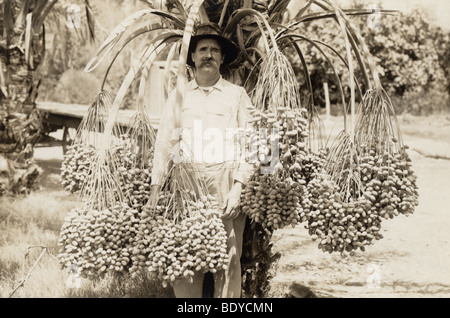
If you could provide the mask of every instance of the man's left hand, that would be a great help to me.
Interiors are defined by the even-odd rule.
[[[239,202],[242,190],[242,183],[240,182],[235,182],[225,201],[223,206],[224,212],[222,216],[223,219],[233,219],[237,217],[239,213],[239,208],[238,210]]]

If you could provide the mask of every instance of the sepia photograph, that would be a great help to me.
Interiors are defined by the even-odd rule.
[[[348,299],[450,298],[450,135],[450,1],[439,0],[0,0],[0,298],[9,299],[179,299],[167,312],[209,315],[217,313],[276,313],[282,310],[280,299],[293,303],[297,298]],[[206,299],[224,299],[211,304]]]

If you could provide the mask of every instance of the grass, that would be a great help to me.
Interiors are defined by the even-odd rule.
[[[65,212],[69,211],[75,204],[74,198],[57,192],[38,191],[25,197],[0,197],[0,204],[0,297],[9,297],[19,281],[24,278],[35,262],[42,250],[41,248],[31,248],[26,258],[27,249],[31,246],[47,246],[48,253],[42,257],[24,286],[15,293],[13,297],[58,297],[63,295],[63,274],[59,269],[59,265],[55,256],[58,251],[57,243],[59,230],[64,220]]]

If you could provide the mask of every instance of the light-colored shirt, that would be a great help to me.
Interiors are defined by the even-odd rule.
[[[160,179],[166,175],[169,161],[178,162],[194,162],[200,164],[209,164],[228,163],[236,165],[236,172],[234,179],[244,184],[248,182],[253,172],[252,166],[245,161],[245,156],[242,144],[245,130],[249,128],[248,124],[249,110],[252,106],[251,101],[244,88],[234,84],[221,77],[216,84],[206,90],[200,87],[195,80],[188,82],[185,88],[184,102],[181,110],[180,127],[176,127],[174,109],[175,105],[176,91],[171,92],[164,109],[160,122],[156,139],[152,172],[152,183],[161,185],[164,181]]]

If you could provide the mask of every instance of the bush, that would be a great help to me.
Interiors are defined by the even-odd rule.
[[[80,70],[69,69],[63,73],[55,88],[46,95],[45,99],[61,103],[90,104],[97,93],[100,86],[97,77],[93,74],[89,73],[85,73]]]
[[[391,99],[395,108],[396,114],[408,113],[414,115],[428,115],[432,114],[450,112],[450,101],[449,94],[445,90],[433,88],[426,91],[409,91],[401,96],[393,96]]]

